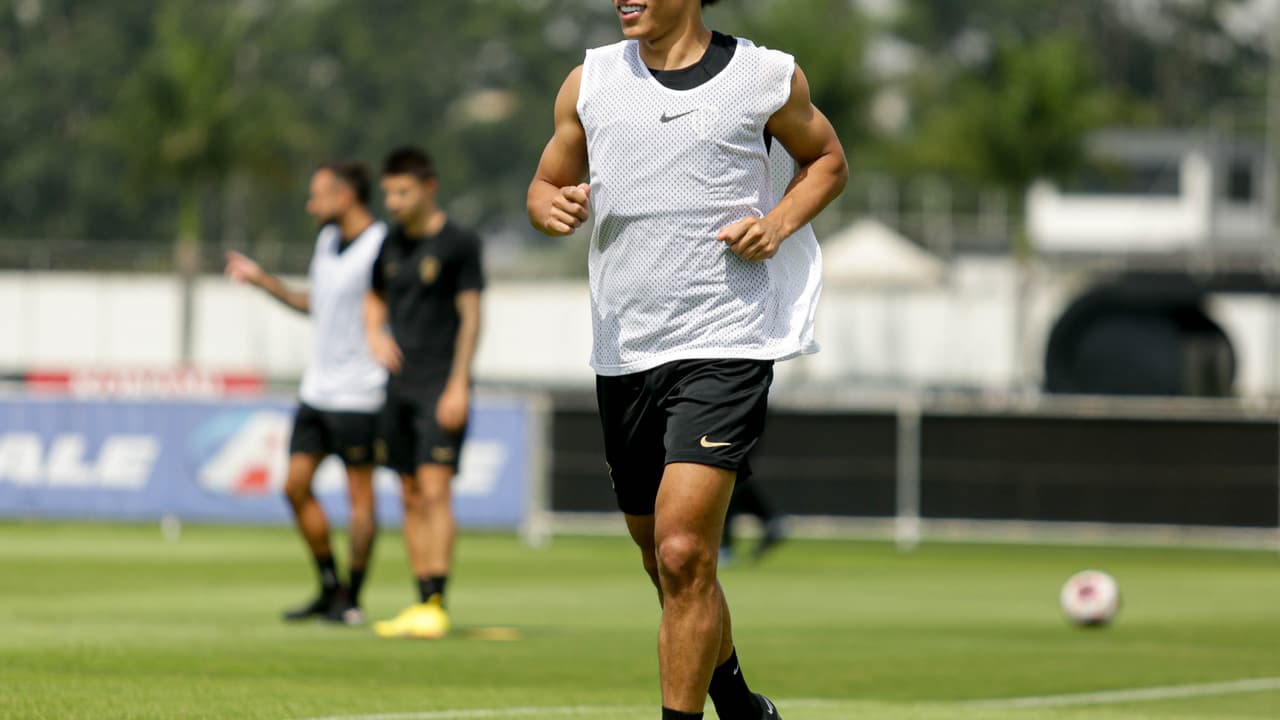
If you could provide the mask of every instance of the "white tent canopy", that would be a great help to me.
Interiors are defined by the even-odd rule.
[[[862,218],[831,236],[822,242],[824,284],[830,286],[879,288],[892,287],[914,287],[936,285],[944,279],[946,270],[942,261],[880,221],[870,218]]]

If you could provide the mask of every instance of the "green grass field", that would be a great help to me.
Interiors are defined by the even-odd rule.
[[[657,720],[656,602],[626,540],[561,536],[546,550],[527,549],[508,536],[471,534],[462,537],[449,599],[458,631],[441,642],[379,640],[368,630],[313,624],[286,626],[277,611],[308,596],[314,581],[298,540],[287,528],[187,527],[178,542],[165,542],[156,526],[0,523],[0,718],[332,718],[398,720],[577,718]],[[722,574],[735,614],[739,651],[750,683],[774,697],[787,720],[875,720],[1280,718],[1280,556],[1265,552],[932,544],[906,556],[881,543],[791,541],[758,567],[733,567]],[[1072,572],[1086,567],[1106,568],[1120,581],[1125,605],[1116,625],[1100,631],[1069,628],[1055,607],[1058,586]],[[1197,697],[1102,698],[1102,702],[1022,709],[966,702],[1270,678],[1257,686]],[[399,536],[387,532],[382,538],[365,604],[374,619],[392,614],[413,598]],[[491,626],[515,626],[524,636],[518,641],[481,640],[468,630]]]

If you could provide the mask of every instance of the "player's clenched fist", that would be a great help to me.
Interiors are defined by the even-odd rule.
[[[549,234],[560,235],[570,234],[589,219],[589,207],[590,185],[585,183],[574,186],[562,187],[559,192],[550,196],[550,205],[541,225]]]
[[[732,252],[745,260],[755,262],[762,261],[772,257],[776,254],[783,239],[780,235],[763,217],[750,217],[721,228],[716,240],[726,243]]]

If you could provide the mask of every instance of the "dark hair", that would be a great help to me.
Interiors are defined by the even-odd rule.
[[[411,175],[422,181],[435,178],[436,174],[434,163],[430,155],[423,149],[413,146],[402,146],[391,151],[384,160],[383,171],[383,176],[400,175]]]
[[[324,163],[317,169],[331,172],[343,184],[350,188],[361,205],[368,205],[371,195],[371,182],[368,168],[363,162],[342,160]]]
[[[701,6],[704,7],[710,6],[716,4],[717,0],[701,0]]]

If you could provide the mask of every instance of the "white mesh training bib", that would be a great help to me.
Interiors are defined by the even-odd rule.
[[[365,338],[362,303],[371,283],[372,266],[379,253],[387,228],[382,222],[374,222],[339,254],[340,233],[336,225],[326,225],[319,233],[309,272],[309,292],[312,333],[310,358],[301,383],[300,399],[308,405],[324,411],[374,412],[383,405],[386,370],[372,358]]]
[[[772,166],[764,140],[765,123],[789,98],[794,65],[793,57],[739,39],[730,63],[700,87],[681,91],[663,87],[644,65],[634,40],[587,51],[576,108],[587,138],[594,223],[589,259],[594,338],[591,366],[602,376],[637,373],[674,360],[730,358],[780,360],[818,350],[812,336],[814,312],[821,287],[821,259],[813,233],[807,225],[787,239],[775,257],[757,264],[740,259],[715,237],[721,228],[749,216],[762,216],[773,208],[794,172],[794,164],[776,141]],[[776,189],[772,174],[784,178]]]

